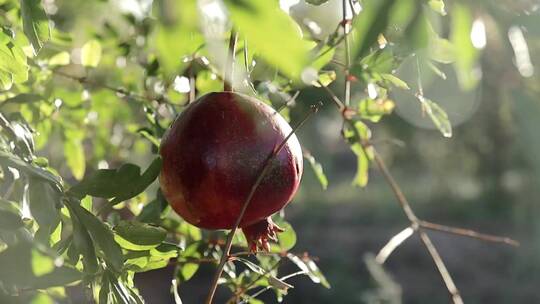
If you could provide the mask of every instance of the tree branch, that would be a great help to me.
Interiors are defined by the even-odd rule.
[[[455,284],[443,261],[428,235],[422,230],[419,220],[413,211],[409,203],[395,180],[387,168],[386,165],[375,149],[372,147],[375,162],[394,193],[396,198],[410,222],[411,222],[411,227],[418,232],[423,243],[433,260],[453,300],[454,304],[462,304],[463,302],[460,293]]]

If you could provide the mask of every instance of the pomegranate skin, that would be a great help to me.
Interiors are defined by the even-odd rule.
[[[208,229],[232,229],[254,183],[270,156],[291,132],[291,128],[281,115],[269,106],[253,97],[233,92],[221,92],[206,94],[194,102],[178,117],[162,140],[160,152],[164,162],[160,176],[161,188],[168,202],[177,213],[188,222],[198,227]],[[268,217],[286,206],[297,191],[303,170],[301,147],[296,136],[292,135],[274,159],[257,189],[240,224],[252,247],[259,242],[262,247],[267,247],[266,239],[274,237],[271,232],[268,236],[266,232],[281,231]]]

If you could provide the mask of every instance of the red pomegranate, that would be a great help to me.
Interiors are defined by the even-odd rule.
[[[163,139],[160,148],[163,164],[160,176],[161,189],[173,209],[188,222],[198,227],[206,229],[232,229],[254,183],[272,154],[290,133],[291,128],[281,115],[269,106],[253,97],[233,92],[220,92],[205,95],[194,102],[179,116]],[[275,239],[276,232],[284,231],[273,223],[270,216],[284,207],[292,198],[298,188],[303,169],[302,152],[297,137],[293,135],[273,159],[255,192],[241,221],[240,225],[252,250],[259,248],[268,250],[268,239]]]

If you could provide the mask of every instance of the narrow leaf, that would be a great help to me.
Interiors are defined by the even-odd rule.
[[[28,39],[31,43],[35,54],[37,54],[45,42],[49,40],[51,36],[51,32],[48,18],[41,4],[41,0],[21,0],[21,12],[23,23],[23,30]]]
[[[452,128],[447,114],[444,109],[434,102],[429,99],[420,96],[419,98],[422,103],[424,109],[431,119],[437,128],[442,134],[443,136],[448,138],[452,136]]]
[[[306,153],[305,152],[304,157],[309,163],[323,190],[326,190],[328,185],[328,180],[324,172],[322,165],[318,162],[316,160],[311,154]]]
[[[132,221],[122,221],[113,229],[116,233],[115,238],[122,247],[131,250],[148,250],[156,247],[165,240],[167,232],[163,228],[143,223]]]
[[[50,184],[49,182],[34,178],[30,178],[29,191],[30,210],[32,215],[40,226],[40,228],[50,233],[54,230],[51,230],[56,227],[60,220],[60,211],[58,207],[61,203],[61,193]]]
[[[91,213],[74,202],[70,201],[71,208],[82,224],[87,230],[94,243],[100,248],[104,255],[103,258],[107,261],[110,266],[117,271],[121,270],[123,263],[123,259],[122,252],[119,246],[114,240],[114,236],[110,228]]]

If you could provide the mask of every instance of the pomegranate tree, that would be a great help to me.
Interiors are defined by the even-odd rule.
[[[175,121],[161,143],[160,152],[163,159],[163,166],[160,176],[160,182],[163,193],[174,210],[189,223],[204,229],[232,229],[236,222],[252,188],[264,167],[268,166],[252,197],[239,225],[247,239],[251,250],[262,249],[269,250],[268,239],[275,239],[276,233],[282,231],[269,217],[290,202],[298,188],[303,169],[301,148],[296,136],[292,135],[280,150],[276,151],[292,130],[283,117],[271,107],[253,97],[233,92],[211,93],[201,97],[190,105]]]

